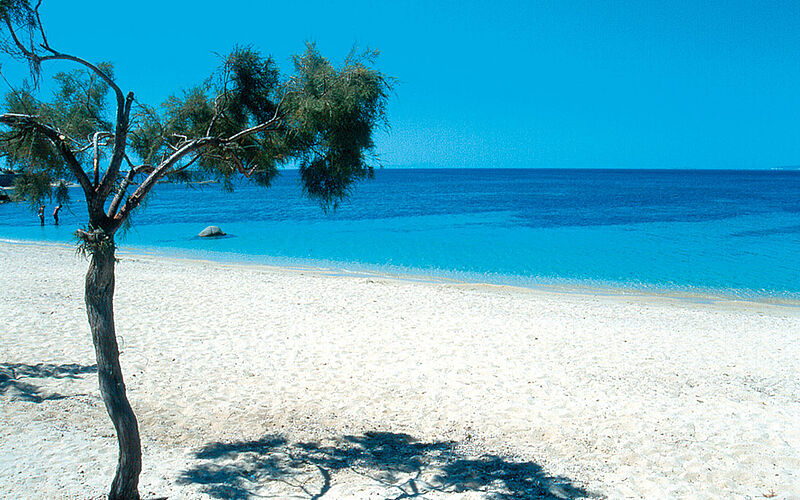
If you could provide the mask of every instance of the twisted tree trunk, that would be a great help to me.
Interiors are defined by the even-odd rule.
[[[136,418],[127,399],[123,377],[119,361],[119,353],[115,330],[113,312],[113,299],[115,280],[115,249],[112,235],[103,245],[98,245],[93,249],[85,284],[85,299],[92,338],[95,348],[101,394],[110,417],[116,429],[119,447],[119,455],[116,473],[109,494],[109,500],[139,500],[138,480],[141,469],[141,450],[139,433]]]

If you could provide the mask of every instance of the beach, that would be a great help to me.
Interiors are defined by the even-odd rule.
[[[502,286],[164,258],[120,252],[116,276],[115,317],[127,390],[142,433],[143,465],[140,488],[143,497],[188,498],[390,498],[419,495],[428,498],[534,498],[545,494],[555,498],[800,498],[800,308],[794,305],[723,299],[702,299],[629,293],[527,289]],[[83,281],[87,263],[70,245],[2,242],[0,251],[0,498],[102,498],[116,466],[116,439],[97,387],[94,354],[83,304]]]

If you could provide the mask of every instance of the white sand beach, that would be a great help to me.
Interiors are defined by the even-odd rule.
[[[144,466],[139,490],[145,498],[391,498],[417,495],[421,498],[535,498],[545,493],[555,498],[800,498],[800,307],[730,300],[700,301],[656,296],[554,292],[487,285],[427,282],[380,277],[329,275],[323,272],[159,258],[121,253],[118,266],[115,313],[129,397],[141,424]],[[94,355],[83,304],[83,279],[87,264],[70,246],[0,242],[0,498],[102,498],[116,465],[116,440],[97,388]]]

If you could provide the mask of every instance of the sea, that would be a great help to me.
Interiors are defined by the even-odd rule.
[[[231,193],[218,184],[158,184],[146,206],[134,215],[132,226],[116,238],[121,250],[169,256],[323,269],[330,272],[390,274],[417,279],[455,280],[521,286],[729,296],[797,301],[800,297],[800,170],[727,171],[719,170],[512,169],[387,169],[378,169],[374,178],[355,185],[350,197],[335,210],[323,211],[317,203],[304,197],[297,170],[284,170],[269,189],[237,180]],[[61,225],[55,226],[50,216],[54,203],[47,204],[47,224],[42,228],[36,215],[26,203],[0,204],[0,239],[74,243],[73,231],[87,222],[81,189],[71,188],[71,205],[61,210]],[[215,239],[198,238],[197,234],[208,225],[218,225],[228,236]]]

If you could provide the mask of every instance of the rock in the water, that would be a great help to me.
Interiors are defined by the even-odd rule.
[[[212,237],[225,236],[226,234],[217,226],[208,226],[202,231],[197,235],[200,237]]]

